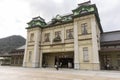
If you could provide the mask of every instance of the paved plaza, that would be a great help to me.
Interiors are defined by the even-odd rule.
[[[16,67],[0,66],[0,80],[120,80],[120,71],[87,71],[81,70],[65,69],[61,69],[57,71],[56,69],[52,68],[28,68]]]

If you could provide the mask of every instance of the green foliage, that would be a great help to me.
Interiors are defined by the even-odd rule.
[[[12,36],[0,39],[0,54],[1,54],[7,53],[23,45],[25,45],[25,39],[24,38],[20,36],[14,36],[16,35]]]

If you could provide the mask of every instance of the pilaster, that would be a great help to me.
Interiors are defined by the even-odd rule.
[[[27,67],[27,59],[26,61],[27,57],[27,51],[28,39],[28,34],[27,32],[27,37],[25,47],[24,57],[23,60],[23,67]]]
[[[35,37],[34,50],[34,54],[33,52],[34,57],[33,55],[32,67],[36,67],[35,68],[39,67],[39,48],[40,36],[41,35],[40,31],[41,33],[40,29],[37,29],[35,32]]]
[[[96,29],[97,25],[95,19],[95,17],[93,17],[91,18],[91,22],[92,36],[92,60],[93,66],[93,70],[99,70],[100,69],[99,58],[99,53],[97,39],[97,34]]]
[[[39,66],[41,69],[42,65],[42,54],[43,56],[42,51],[40,51],[40,62]]]
[[[62,37],[61,35],[62,41],[63,44],[64,42],[64,27],[62,30],[62,35],[61,33]]]
[[[50,44],[54,43],[53,42],[53,31],[51,31],[50,38]]]
[[[74,22],[74,68],[76,69],[80,69],[80,59],[78,58],[80,58],[79,54],[78,45],[78,29],[77,22]]]

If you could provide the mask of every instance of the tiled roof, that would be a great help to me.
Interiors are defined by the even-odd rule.
[[[112,41],[120,41],[120,31],[114,31],[110,32],[106,32],[102,34],[101,35],[101,42]]]
[[[22,46],[16,49],[17,50],[25,49],[25,45]]]

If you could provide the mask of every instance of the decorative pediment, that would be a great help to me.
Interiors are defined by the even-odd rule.
[[[95,7],[92,5],[82,5],[84,6],[80,6],[74,10],[73,11],[74,16],[86,13],[95,11]]]
[[[33,27],[37,26],[42,27],[46,25],[46,23],[44,19],[39,16],[34,18],[28,23],[27,22],[28,26],[29,27]]]
[[[56,15],[56,19],[58,20],[62,20],[62,16],[58,15]]]
[[[58,24],[70,21],[72,20],[72,16],[71,15],[67,16],[64,16],[56,15],[56,17],[52,19],[51,24]]]

